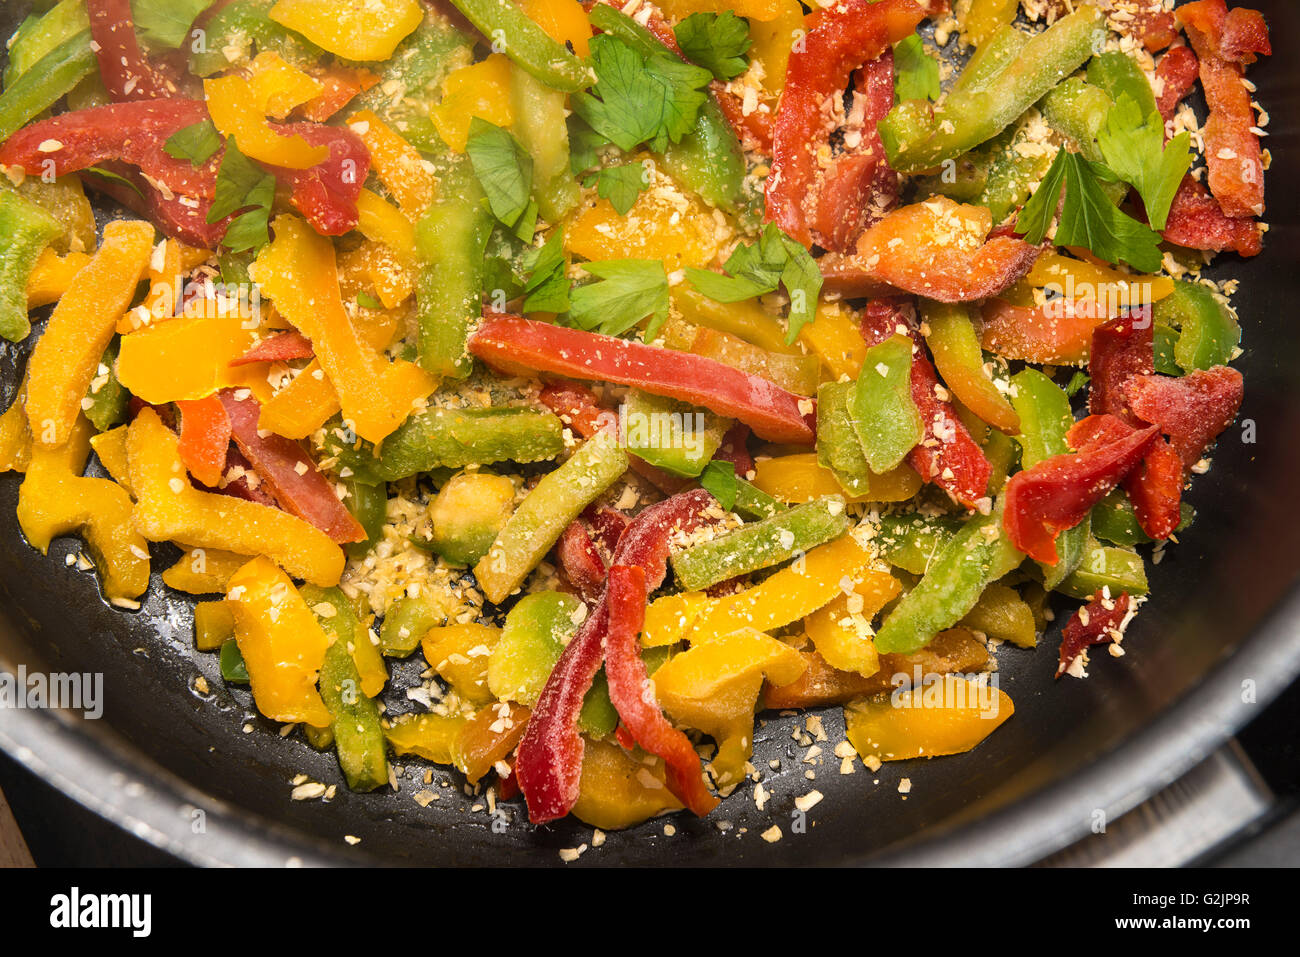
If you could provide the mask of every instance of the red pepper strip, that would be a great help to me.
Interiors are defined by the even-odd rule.
[[[565,529],[556,545],[556,552],[560,568],[578,596],[589,605],[598,601],[605,582],[606,570],[605,563],[597,551],[585,526],[581,521],[575,520]]]
[[[225,389],[218,394],[228,414],[235,442],[282,509],[306,521],[327,534],[334,541],[339,544],[365,540],[366,532],[341,503],[331,482],[316,467],[309,455],[295,442],[274,434],[259,435],[258,422],[261,406],[251,395],[240,400],[238,390]]]
[[[175,97],[177,92],[175,83],[153,67],[142,53],[136,36],[133,15],[129,0],[87,0],[91,34],[102,80],[111,98],[116,101],[144,100]]]
[[[1160,437],[1153,442],[1143,460],[1124,480],[1124,486],[1134,507],[1137,518],[1144,532],[1151,538],[1157,540],[1167,539],[1176,530],[1181,518],[1180,506],[1183,480],[1183,466],[1180,456],[1164,438]]]
[[[1059,562],[1055,541],[1059,533],[1074,526],[1141,461],[1159,431],[1156,426],[1135,431],[1116,419],[1115,423],[1126,435],[1086,444],[1077,452],[1056,455],[1014,475],[1007,481],[1004,493],[1005,510],[1003,523],[1012,545],[1032,558],[1049,566]]]
[[[1242,84],[1244,66],[1254,61],[1256,54],[1271,54],[1266,25],[1257,12],[1238,9],[1229,14],[1224,0],[1201,0],[1178,7],[1177,14],[1199,59],[1200,78],[1210,113],[1203,130],[1209,188],[1227,216],[1234,218],[1248,218],[1264,214],[1264,174],[1259,137],[1250,130],[1257,124],[1249,93]]]
[[[627,516],[623,512],[607,507],[602,507],[594,510],[589,508],[583,517],[589,522],[595,543],[609,555],[613,555],[629,523]]]
[[[1235,419],[1243,397],[1243,379],[1239,372],[1226,366],[1216,366],[1208,370],[1197,370],[1181,378],[1152,375],[1135,376],[1125,385],[1125,395],[1130,409],[1142,420],[1153,423],[1168,436],[1185,469],[1189,469],[1201,459],[1210,445]]]
[[[585,745],[576,724],[585,696],[604,660],[604,645],[609,622],[609,595],[606,591],[565,649],[542,690],[519,746],[515,772],[527,802],[531,821],[536,825],[566,816],[577,800]],[[706,521],[704,512],[717,504],[711,495],[700,488],[678,494],[643,510],[629,525],[620,542],[613,564],[638,566],[645,571],[647,591],[657,588],[665,578],[669,538],[675,529],[689,531]]]
[[[139,171],[124,163],[109,161],[97,165],[123,178],[126,182],[103,178],[87,170],[79,174],[87,185],[104,194],[153,223],[167,236],[191,246],[212,249],[216,247],[224,235],[231,216],[211,224],[206,221],[206,214],[210,204],[208,200],[194,200],[173,194],[166,195],[149,183]]]
[[[854,106],[850,113],[852,128],[846,131],[846,143],[850,133],[856,140],[857,146],[836,156],[818,182],[812,200],[811,228],[814,240],[825,249],[842,253],[851,252],[862,231],[898,204],[902,179],[889,165],[876,125],[894,105],[894,58],[892,49],[888,49],[857,72]]]
[[[1148,9],[1135,12],[1132,21],[1133,34],[1141,41],[1148,52],[1154,53],[1169,47],[1178,39],[1179,34],[1177,22],[1172,13],[1161,10]]]
[[[1154,329],[1149,306],[1118,317],[1097,327],[1093,332],[1089,367],[1089,412],[1094,415],[1112,415],[1135,427],[1140,424],[1127,408],[1122,388],[1131,376],[1149,374],[1154,371]]]
[[[1189,46],[1180,45],[1171,49],[1161,58],[1157,67],[1156,74],[1160,81],[1161,92],[1156,102],[1162,117],[1167,121],[1172,119],[1179,104],[1193,89],[1198,76],[1199,66],[1198,60]]]
[[[751,431],[748,426],[738,422],[733,425],[724,436],[721,444],[714,457],[720,460],[731,462],[734,467],[736,475],[743,478],[750,474],[754,469],[754,461],[747,448],[747,441]]]
[[[306,169],[292,170],[269,166],[265,167],[292,190],[291,203],[319,234],[330,236],[341,235],[355,228],[358,221],[356,202],[363,188],[370,166],[370,155],[359,136],[346,127],[325,126],[316,123],[299,122],[286,124],[270,124],[275,131],[283,135],[299,135],[311,146],[327,146],[331,152],[327,160]]]
[[[295,109],[291,115],[313,122],[324,123],[337,113],[355,97],[375,85],[380,78],[366,69],[344,67],[336,65],[328,68],[311,71],[311,76],[323,85],[322,92],[301,106]]]
[[[948,492],[957,501],[968,508],[979,509],[984,502],[992,472],[992,465],[959,418],[950,402],[939,398],[936,392],[939,377],[911,320],[915,313],[909,301],[898,299],[881,299],[868,302],[860,327],[868,347],[882,343],[904,326],[915,343],[911,373],[912,398],[920,411],[925,430],[923,440],[908,454],[908,462],[922,477]]]
[[[925,13],[914,0],[846,0],[820,12],[816,24],[789,57],[785,85],[774,122],[771,172],[765,184],[766,216],[797,241],[810,246],[814,240],[807,223],[806,200],[815,191],[818,145],[827,143],[831,131],[828,125],[832,98],[841,96],[849,84],[853,70],[875,59],[914,31]]]
[[[708,358],[575,329],[514,317],[485,318],[468,340],[469,352],[500,369],[513,374],[534,375],[542,373],[628,385],[656,395],[687,401],[748,424],[758,436],[772,442],[808,445],[814,443],[813,414],[800,411],[800,404],[809,402],[765,380]]]
[[[150,178],[173,193],[208,198],[212,197],[220,154],[196,168],[187,160],[172,158],[162,149],[167,139],[179,130],[209,118],[205,105],[199,100],[173,99],[165,101],[141,101],[109,104],[63,114],[34,123],[15,133],[0,148],[0,165],[20,167],[31,176],[51,173],[58,177],[117,159],[139,167]],[[52,144],[59,144],[57,149],[41,150]]]
[[[520,793],[516,775],[512,773],[504,776],[498,774],[497,791],[497,799],[501,801],[511,800]]]
[[[1102,590],[1098,590],[1091,601],[1073,614],[1063,630],[1056,675],[1057,679],[1067,671],[1073,661],[1090,646],[1117,641],[1122,635],[1121,626],[1130,611],[1130,596],[1125,592],[1116,597],[1107,598]]]
[[[582,436],[588,438],[601,431],[616,432],[618,427],[617,414],[600,406],[598,399],[592,391],[575,383],[548,383],[540,393],[539,400]],[[629,457],[630,468],[666,494],[673,494],[689,486],[689,480],[671,475],[633,455]]]
[[[609,624],[606,639],[605,666],[611,700],[628,730],[643,749],[665,760],[668,787],[696,816],[705,817],[719,803],[719,799],[710,793],[704,781],[699,757],[687,736],[671,724],[647,692],[648,675],[642,658],[639,637],[644,620],[647,591],[645,570],[617,564],[610,569],[607,595]]]
[[[228,363],[233,367],[262,362],[286,361],[311,358],[314,354],[311,341],[300,333],[295,331],[286,331],[272,336],[259,342],[242,356]]]
[[[1085,362],[1089,357],[1091,338],[1095,327],[1107,317],[1102,309],[1091,299],[1074,301],[1057,299],[1040,306],[1017,306],[1000,299],[991,299],[981,307],[983,323],[981,342],[983,348],[1007,358],[1047,364],[1073,364]]]
[[[195,400],[183,400],[176,403],[180,416],[178,452],[182,461],[191,475],[205,486],[218,486],[225,471],[232,433],[230,419],[221,400],[214,395]]]
[[[1187,174],[1175,195],[1162,237],[1167,241],[1186,248],[1217,251],[1232,250],[1245,257],[1257,256],[1262,248],[1262,238],[1258,224],[1251,219],[1231,218],[1225,215],[1220,205],[1199,182]]]

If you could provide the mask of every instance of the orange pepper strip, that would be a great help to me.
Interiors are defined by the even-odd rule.
[[[323,83],[285,61],[277,52],[268,50],[260,53],[249,63],[250,81],[254,96],[254,102],[264,106],[266,114],[279,120],[285,119],[292,110],[308,102],[324,92]]]
[[[357,198],[358,230],[370,240],[382,243],[393,251],[407,270],[415,264],[417,258],[414,226],[408,218],[394,206],[370,190],[363,189]]]
[[[126,438],[128,427],[124,425],[93,435],[90,439],[90,444],[99,461],[111,478],[134,498],[129,479],[129,470],[126,453]]]
[[[248,670],[254,700],[262,714],[279,722],[302,722],[317,727],[327,727],[332,719],[315,685],[328,647],[328,640],[313,613],[288,577],[266,557],[258,556],[247,563],[231,577],[226,599],[235,621],[235,638]]]
[[[887,572],[869,569],[855,583],[852,595],[841,594],[830,603],[807,617],[805,621],[806,631],[818,653],[834,668],[869,676],[879,670],[880,662],[872,638],[870,622],[875,613],[898,594],[901,588],[900,582]]]
[[[118,221],[105,225],[102,245],[55,307],[44,332],[37,343],[30,359],[26,411],[35,441],[45,448],[57,448],[69,439],[81,410],[80,406],[114,332],[115,324],[129,305],[153,247],[154,226],[143,221]]]
[[[998,688],[950,674],[921,687],[877,695],[845,707],[846,736],[860,756],[888,761],[962,753],[973,749],[1015,712],[1011,698]]]
[[[361,110],[349,117],[349,125],[360,137],[370,153],[373,166],[380,180],[410,220],[415,221],[433,199],[437,191],[437,183],[418,151],[380,119],[372,110]]]
[[[593,31],[588,15],[578,0],[524,0],[520,5],[526,14],[533,20],[553,39],[562,44],[569,43],[578,57],[585,58],[589,56],[589,44]]]
[[[231,437],[231,422],[222,402],[215,394],[199,399],[177,401],[177,406],[180,413],[180,430],[178,453],[192,476],[205,486],[217,487],[225,470]]]
[[[58,301],[70,287],[74,278],[91,260],[91,255],[75,251],[61,256],[48,246],[38,257],[27,285],[27,306],[29,311]]]
[[[32,439],[27,419],[24,410],[26,390],[25,378],[19,391],[11,405],[0,417],[0,473],[11,471],[18,472],[25,472],[30,461],[32,446]]]
[[[133,518],[136,528],[150,541],[174,541],[184,547],[221,550],[269,557],[292,575],[327,588],[338,583],[345,561],[342,549],[309,523],[277,508],[195,488],[188,481],[179,453],[177,436],[164,425],[154,410],[145,408],[129,427],[127,446],[131,483],[138,499]]]
[[[328,146],[312,146],[298,134],[286,136],[276,132],[265,119],[266,104],[259,101],[253,85],[242,76],[224,76],[203,81],[208,111],[214,124],[223,136],[234,137],[241,152],[250,158],[275,166],[296,170],[307,169],[328,160],[330,153]]]
[[[99,570],[103,592],[108,599],[134,599],[148,589],[150,564],[146,541],[132,526],[132,503],[127,492],[110,480],[81,476],[90,451],[91,424],[79,415],[65,443],[56,449],[35,447],[19,495],[17,519],[29,543],[45,554],[53,537],[79,531],[84,537]]]
[[[816,453],[799,453],[768,459],[761,459],[755,463],[754,486],[786,503],[802,503],[829,496],[846,495],[832,472],[818,464]],[[883,475],[872,475],[868,495],[858,497],[844,496],[849,503],[905,501],[913,497],[920,488],[922,481],[917,471],[905,462]]]
[[[233,575],[249,561],[248,556],[215,549],[192,548],[162,573],[163,582],[169,587],[186,593],[199,595],[225,592]]]
[[[150,287],[143,303],[126,313],[117,324],[116,331],[121,334],[129,333],[156,322],[177,316],[184,275],[207,260],[212,255],[208,250],[187,246],[173,239],[168,239],[154,249],[145,275]]]
[[[337,393],[345,418],[360,437],[378,444],[412,412],[416,403],[432,392],[437,383],[416,365],[401,360],[391,363],[363,342],[343,307],[333,245],[329,239],[316,234],[301,219],[283,215],[275,221],[275,238],[262,252],[252,268],[256,278],[284,316],[313,343],[318,361]]]
[[[148,327],[121,337],[117,369],[118,380],[133,394],[154,405],[209,396],[221,387],[248,387],[260,396],[270,391],[263,366],[230,367],[230,363],[246,353],[256,341],[256,326],[235,313],[225,316],[190,315]]]
[[[313,122],[324,123],[345,107],[355,97],[378,83],[380,78],[366,69],[333,66],[311,70],[313,77],[322,84],[322,92],[296,110],[296,115]]]
[[[340,410],[338,396],[317,360],[312,360],[301,373],[263,405],[259,417],[259,428],[292,439],[304,439],[321,427]]]

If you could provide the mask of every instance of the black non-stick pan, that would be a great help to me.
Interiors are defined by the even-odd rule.
[[[1005,647],[998,656],[1002,686],[1014,699],[1017,713],[975,751],[958,757],[897,763],[844,776],[830,750],[843,734],[839,708],[822,712],[829,741],[811,765],[791,731],[803,718],[761,715],[754,762],[771,797],[761,812],[747,783],[704,821],[675,814],[614,835],[578,859],[580,864],[1022,863],[1042,857],[1128,809],[1186,770],[1247,721],[1300,671],[1300,355],[1294,302],[1300,273],[1297,185],[1300,181],[1300,58],[1300,6],[1289,0],[1255,0],[1269,18],[1275,55],[1250,74],[1271,117],[1267,250],[1250,262],[1226,257],[1214,275],[1238,277],[1246,393],[1239,423],[1222,435],[1211,471],[1195,482],[1196,522],[1151,570],[1152,597],[1128,633],[1125,658],[1094,654],[1090,678],[1054,680],[1056,631],[1036,653]],[[142,610],[131,614],[104,605],[93,577],[64,563],[78,543],[60,540],[44,558],[23,543],[14,516],[18,476],[0,476],[0,668],[103,674],[104,716],[92,721],[46,711],[0,709],[0,747],[68,795],[183,860],[201,863],[554,864],[559,850],[591,842],[592,829],[574,821],[532,828],[518,800],[492,816],[482,796],[467,795],[457,772],[437,768],[426,786],[426,764],[413,760],[401,769],[398,790],[356,795],[345,788],[334,760],[258,717],[246,692],[224,688],[214,657],[192,650],[190,605],[156,579]],[[0,348],[0,399],[11,402],[30,345]],[[331,800],[292,801],[291,782],[299,775],[339,787]],[[0,9],[0,36],[9,36],[28,4],[7,0]],[[408,708],[403,689],[415,681],[413,666],[394,677],[393,708]],[[815,788],[824,798],[801,817],[793,801]],[[785,837],[771,844],[759,836],[775,822]],[[174,556],[156,548],[156,569]],[[212,693],[194,689],[203,675]]]

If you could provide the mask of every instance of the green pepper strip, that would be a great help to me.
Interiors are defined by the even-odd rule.
[[[848,530],[850,523],[841,501],[815,501],[794,507],[758,522],[745,525],[711,540],[690,546],[672,555],[671,562],[680,583],[687,590],[701,590],[724,580],[779,564],[802,552],[839,537]]]
[[[200,77],[207,77],[243,62],[228,60],[225,50],[244,47],[251,59],[253,44],[258,51],[273,50],[290,64],[301,65],[319,63],[324,52],[299,35],[270,19],[269,12],[273,4],[264,0],[236,0],[217,12],[205,25],[205,41],[200,50],[190,52],[189,71]]]
[[[1143,558],[1136,551],[1116,546],[1104,546],[1091,536],[1087,542],[1084,557],[1078,568],[1055,589],[1077,599],[1088,600],[1100,589],[1107,587],[1114,596],[1124,591],[1133,596],[1145,595],[1149,589]]]
[[[499,603],[515,591],[556,542],[564,530],[584,509],[624,474],[629,464],[627,452],[618,446],[617,439],[605,433],[600,433],[586,441],[572,456],[553,471],[544,476],[520,504],[496,539],[488,553],[474,568],[474,573],[484,593],[490,601]]]
[[[345,550],[350,557],[364,556],[382,536],[387,516],[387,488],[385,483],[370,484],[362,482],[353,475],[343,480],[348,492],[343,504],[367,533],[364,540],[346,545]]]
[[[1090,162],[1103,163],[1103,157],[1096,138],[1113,103],[1111,97],[1102,89],[1078,77],[1071,77],[1046,94],[1038,104],[1044,118],[1053,129],[1070,140],[1082,156]],[[1102,184],[1103,191],[1114,204],[1121,203],[1130,189],[1126,183],[1109,181]]]
[[[1121,95],[1126,93],[1134,99],[1143,118],[1159,110],[1151,85],[1133,58],[1121,51],[1109,51],[1093,57],[1087,68],[1087,81],[1104,91],[1112,101],[1118,101]]]
[[[953,82],[948,95],[983,91],[1018,57],[1030,39],[1030,35],[1010,25],[1003,25],[973,54],[963,70]]]
[[[420,263],[417,281],[418,360],[421,366],[434,375],[463,378],[469,374],[473,364],[465,349],[469,328],[481,316],[486,247],[494,221],[468,156],[448,156],[445,169],[441,171],[438,199],[430,205],[417,225],[417,247]]]
[[[890,564],[914,575],[924,575],[934,557],[962,527],[962,520],[948,516],[924,516],[914,512],[880,515],[879,530],[871,541],[879,550],[882,558]]]
[[[1233,311],[1210,288],[1199,283],[1176,281],[1174,293],[1155,304],[1153,318],[1157,325],[1179,329],[1173,352],[1174,359],[1184,373],[1228,363],[1233,358],[1241,337],[1241,330]]]
[[[3,73],[3,85],[6,90],[43,57],[63,42],[76,35],[89,31],[89,18],[84,0],[63,0],[41,16],[30,15],[15,34],[8,51],[8,62]]]
[[[699,111],[694,128],[677,143],[669,145],[661,156],[664,167],[675,180],[696,193],[708,203],[731,214],[744,217],[750,210],[744,187],[746,165],[740,141],[712,94]],[[604,3],[596,3],[589,12],[591,22],[597,28],[618,38],[645,56],[670,52],[652,32],[617,9]]]
[[[1141,529],[1132,504],[1122,489],[1115,489],[1094,507],[1091,513],[1091,532],[1097,539],[1116,545],[1128,548],[1138,544],[1147,544],[1154,541]],[[1180,532],[1190,526],[1195,516],[1195,509],[1185,501],[1180,504],[1181,519],[1175,531]]]
[[[121,385],[115,374],[116,361],[120,341],[114,336],[103,356],[100,365],[107,372],[97,373],[87,394],[90,404],[83,403],[83,412],[98,431],[104,432],[125,421],[131,394]],[[96,381],[100,386],[95,388]]]
[[[849,406],[850,398],[855,389],[855,382],[824,383],[818,388],[816,449],[819,464],[831,471],[839,484],[847,494],[858,497],[869,494],[871,472],[852,421]]]
[[[936,634],[951,627],[968,615],[977,604],[987,585],[1016,568],[1025,557],[1010,544],[1001,526],[1002,504],[1000,500],[990,515],[972,517],[934,556],[920,581],[898,601],[875,636],[875,646],[880,653],[912,653],[927,645]]]
[[[8,190],[0,190],[0,236],[5,237],[0,249],[0,336],[14,343],[23,340],[31,332],[27,304],[27,285],[36,261],[42,250],[63,233],[63,228],[54,218],[35,204]]]
[[[914,343],[908,335],[897,334],[868,349],[855,386],[849,398],[850,415],[868,465],[873,473],[882,474],[898,466],[924,436],[924,425],[921,414],[912,395],[911,376]]]
[[[1050,378],[1035,369],[1025,369],[1012,378],[1013,391],[1012,404],[1020,417],[1021,432],[1017,439],[1021,447],[1021,465],[1027,470],[1047,458],[1069,452],[1065,434],[1074,423],[1068,396]],[[1058,565],[1041,565],[1046,589],[1054,589],[1075,570],[1083,559],[1089,536],[1089,521],[1086,517],[1080,524],[1061,533],[1057,539]]]
[[[518,65],[552,88],[565,92],[577,92],[592,83],[591,71],[581,60],[552,38],[517,6],[509,0],[452,0],[453,5],[491,41],[502,46],[506,55]]]
[[[412,415],[384,441],[377,455],[370,443],[346,444],[340,437],[337,419],[326,427],[326,451],[338,458],[340,464],[349,467],[359,481],[369,484],[389,482],[438,468],[460,468],[468,465],[510,461],[525,463],[553,459],[564,450],[563,423],[550,411],[522,407],[453,410],[431,409]]]
[[[235,684],[249,684],[251,680],[246,665],[235,638],[231,637],[225,640],[220,647],[219,656],[219,666],[223,681]]]
[[[313,586],[303,586],[303,599],[314,609],[323,602],[335,608],[331,617],[316,616],[322,628],[333,639],[326,652],[319,676],[319,687],[322,699],[332,716],[332,727],[338,759],[349,788],[355,791],[371,791],[389,783],[386,745],[377,704],[362,692],[360,677],[349,646],[355,642],[370,640],[353,613],[346,595],[337,588],[323,589]]]
[[[580,191],[570,168],[569,144],[565,119],[567,98],[564,93],[547,86],[526,70],[516,67],[511,70],[511,98],[514,118],[513,132],[520,144],[533,160],[533,198],[537,203],[541,218],[550,223],[557,223],[579,203]]]
[[[0,95],[0,142],[4,142],[19,129],[68,93],[84,78],[97,69],[96,57],[90,48],[90,35],[87,31],[75,35],[62,42],[33,65]]]
[[[732,510],[746,518],[753,520],[760,520],[768,518],[788,509],[786,505],[743,479],[736,478],[737,495]]]
[[[1095,35],[1101,28],[1101,12],[1089,5],[1063,18],[1047,30],[1030,39],[1018,56],[980,90],[949,94],[931,113],[915,100],[897,107],[878,125],[893,169],[914,174],[955,158],[997,135],[1056,85],[1085,62],[1092,53]]]
[[[385,613],[380,631],[380,651],[387,657],[407,657],[418,648],[423,637],[431,628],[447,624],[447,614],[443,606],[424,596],[413,597],[404,595],[394,600]]]
[[[692,478],[700,474],[721,445],[724,437],[733,422],[706,410],[698,409],[686,403],[632,389],[625,400],[626,442],[628,450],[643,460],[676,476]]]

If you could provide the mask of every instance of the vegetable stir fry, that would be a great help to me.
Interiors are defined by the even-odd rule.
[[[1095,644],[1115,655],[1148,590],[1146,569],[1194,518],[1184,494],[1243,401],[1234,285],[1200,274],[1216,253],[1255,256],[1262,250],[1267,120],[1245,70],[1271,50],[1263,17],[1216,0],[844,0],[808,7],[795,0],[629,0],[46,0],[10,38],[0,103],[0,332],[26,360],[21,388],[0,420],[0,469],[22,473],[17,517],[32,547],[77,534],[106,599],[126,612],[142,608],[154,562],[169,563],[156,587],[195,595],[194,641],[265,718],[335,753],[349,788],[397,786],[390,760],[448,766],[540,824],[571,815],[608,830],[681,809],[702,817],[749,778],[758,712],[843,706],[848,738],[832,747],[842,768],[970,751],[1015,711],[997,681],[997,655],[1031,655],[1056,613],[1068,619],[1050,670],[1082,679]],[[87,192],[105,194],[130,212],[97,230]]]

